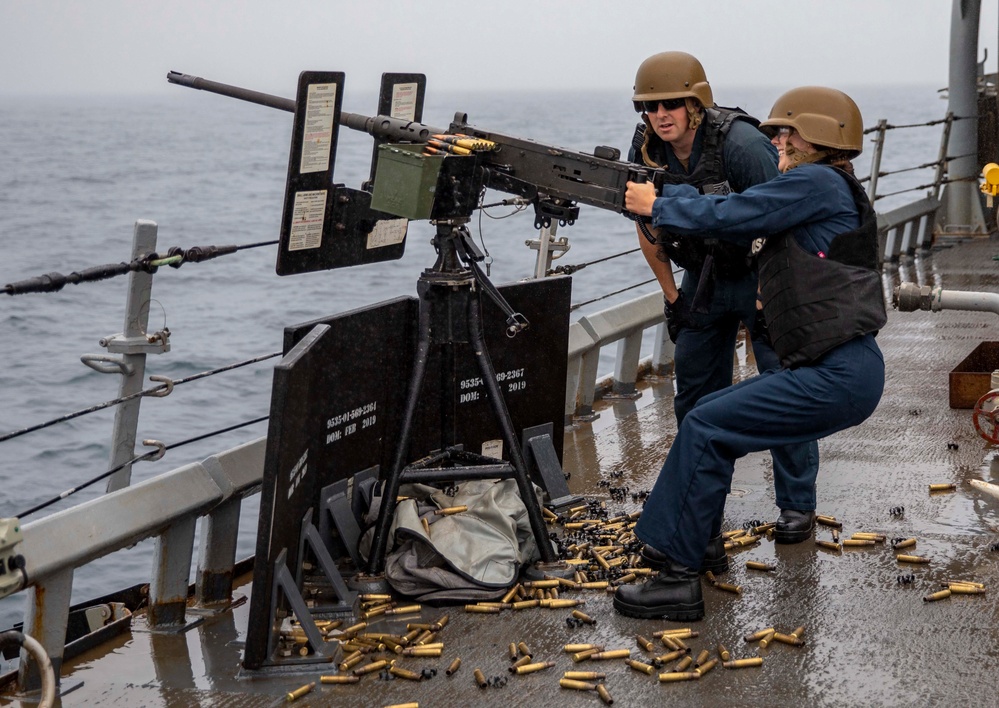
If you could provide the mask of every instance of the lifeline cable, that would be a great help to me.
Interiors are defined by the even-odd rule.
[[[35,431],[116,405],[139,397],[153,395],[174,386],[196,380],[251,364],[260,362],[281,355],[281,352],[274,352],[218,368],[166,383],[125,396],[65,415],[55,419],[19,430],[10,432],[0,436],[0,443],[20,436]]]
[[[552,270],[548,271],[547,275],[562,274],[570,275],[590,265],[593,265],[619,257],[637,252],[641,248],[637,248],[622,252],[591,261],[575,265],[558,266]]]
[[[163,447],[135,457],[77,486],[66,490],[58,495],[31,508],[26,511],[16,515],[20,519],[37,512],[109,476],[134,463],[162,455],[165,450],[175,449],[201,440],[219,435],[269,419],[269,415],[258,418],[205,434]]]
[[[570,306],[570,311],[576,310],[588,305],[613,296],[650,283],[656,282],[656,278],[654,278],[631,285],[617,291],[611,292],[599,297]]]
[[[208,246],[196,246],[186,250],[176,247],[169,248],[166,257],[154,252],[128,262],[122,262],[90,267],[66,275],[54,272],[5,285],[0,291],[12,295],[40,292],[58,292],[68,283],[73,284],[103,280],[138,271],[155,273],[160,266],[167,265],[177,269],[185,262],[200,262],[231,254],[241,250],[280,243],[277,240],[244,245]]]

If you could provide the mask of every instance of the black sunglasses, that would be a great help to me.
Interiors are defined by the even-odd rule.
[[[656,113],[660,105],[667,111],[674,110],[685,105],[685,98],[676,98],[672,99],[665,99],[645,101],[635,101],[635,110],[639,112]]]

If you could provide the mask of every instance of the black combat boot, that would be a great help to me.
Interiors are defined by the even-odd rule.
[[[709,540],[699,571],[702,574],[709,571],[715,574],[725,573],[729,567],[728,558],[725,550],[723,537],[719,535]],[[651,546],[645,545],[641,552],[641,559],[645,565],[655,570],[662,570],[668,562],[668,557]]]
[[[701,620],[705,614],[699,575],[697,571],[667,559],[666,564],[656,577],[640,585],[621,585],[614,594],[613,605],[618,612],[627,616],[645,619],[661,618],[672,621],[683,622]]]
[[[802,542],[811,537],[815,524],[816,513],[814,511],[782,510],[774,529],[774,539],[776,543],[791,544]]]

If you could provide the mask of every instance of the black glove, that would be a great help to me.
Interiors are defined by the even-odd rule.
[[[667,332],[671,342],[675,344],[679,333],[684,324],[683,311],[683,295],[682,290],[678,292],[678,298],[671,304],[664,296],[664,313],[666,320]]]

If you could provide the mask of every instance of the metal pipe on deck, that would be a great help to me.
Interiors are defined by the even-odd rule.
[[[920,310],[937,312],[945,309],[999,313],[999,293],[945,290],[940,287],[920,286],[913,283],[904,283],[895,289],[893,296],[893,306],[901,312],[909,312]]]

